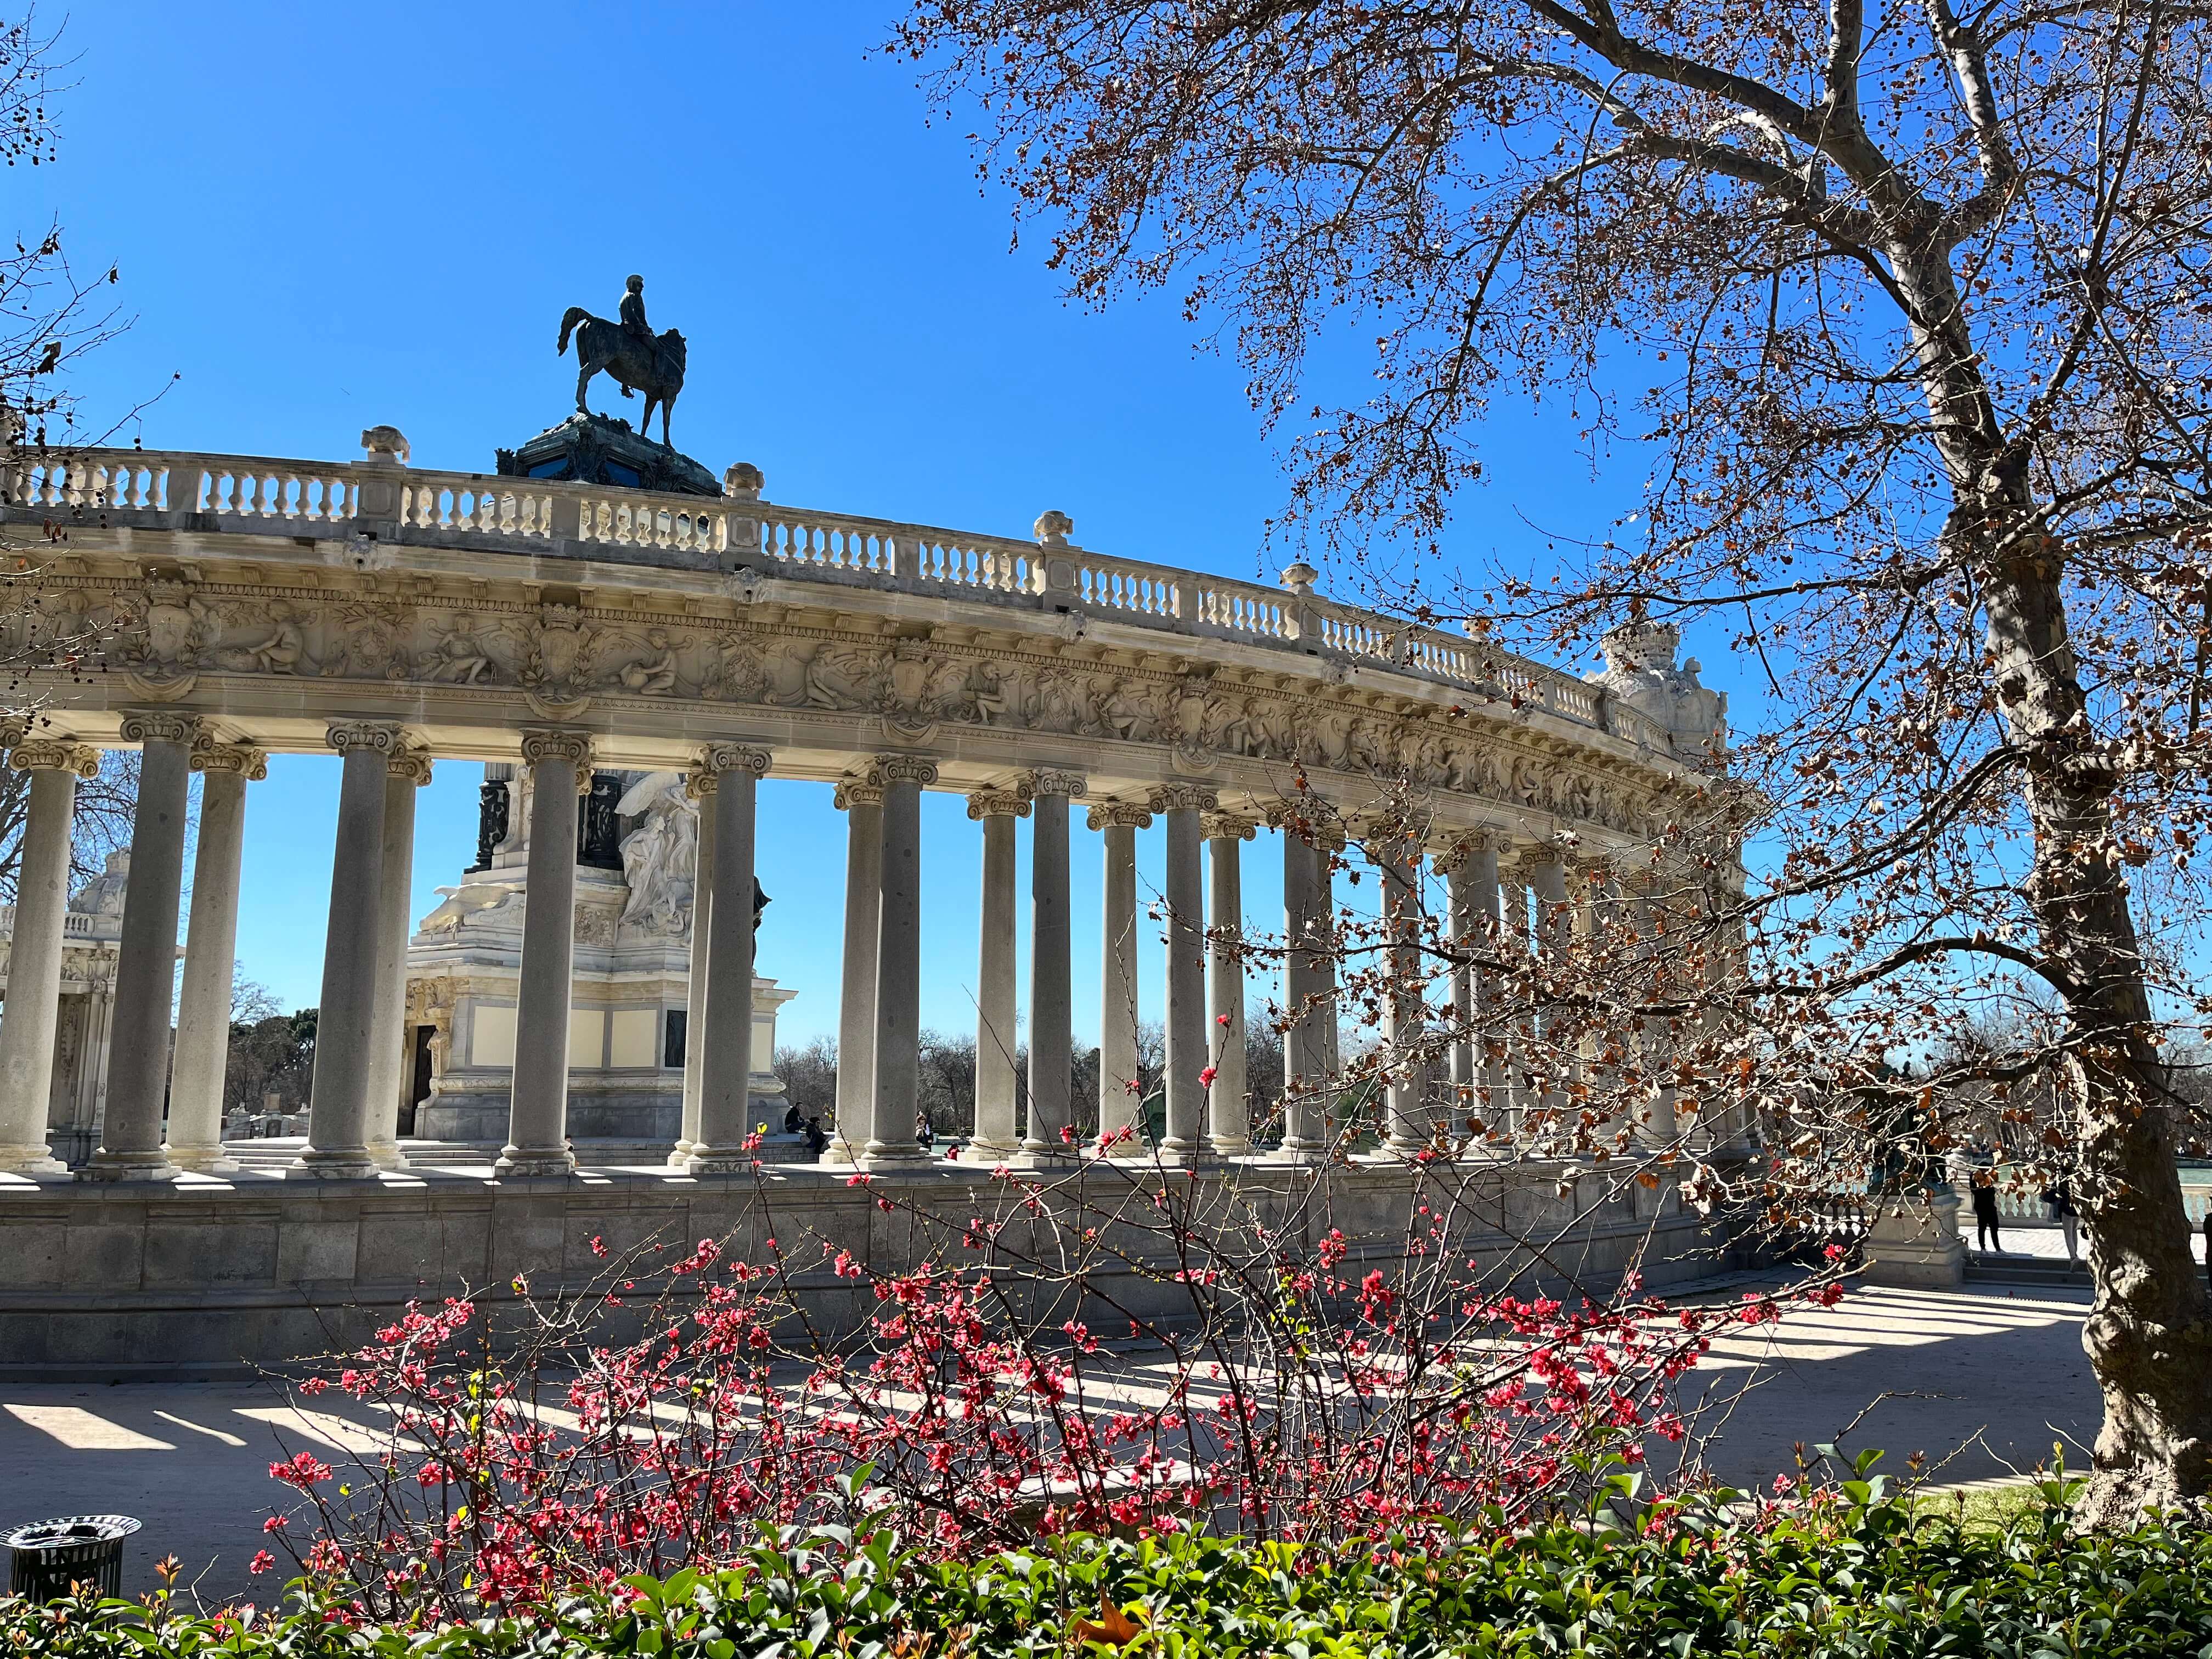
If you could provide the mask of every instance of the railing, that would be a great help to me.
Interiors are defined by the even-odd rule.
[[[358,519],[362,489],[386,485],[398,503],[390,512],[407,531],[483,537],[531,550],[563,538],[588,546],[684,553],[698,562],[735,561],[793,575],[834,574],[939,590],[1046,597],[1061,582],[1068,606],[1138,624],[1211,631],[1388,665],[1667,751],[1671,740],[1659,723],[1571,678],[1469,639],[1304,595],[1087,551],[750,501],[357,463],[323,463],[173,453],[103,451],[12,467],[0,456],[0,498],[39,511],[172,514],[211,517],[219,531],[307,532]]]
[[[69,911],[64,914],[64,938],[88,939],[100,937],[94,924],[100,919],[89,913]],[[9,904],[0,906],[0,937],[12,938],[17,907]]]

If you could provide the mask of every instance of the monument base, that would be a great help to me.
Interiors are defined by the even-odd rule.
[[[1921,1194],[1882,1196],[1864,1243],[1863,1284],[1907,1288],[1955,1288],[1964,1283],[1966,1249],[1958,1230],[1959,1195],[1947,1187]]]
[[[580,413],[514,448],[495,451],[497,474],[553,481],[570,481],[658,492],[720,496],[721,484],[703,465],[630,428],[629,422],[617,417]]]

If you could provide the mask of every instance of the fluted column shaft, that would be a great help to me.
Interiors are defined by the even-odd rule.
[[[266,775],[265,756],[249,746],[211,744],[204,739],[193,750],[190,764],[203,775],[199,830],[170,1091],[169,1158],[180,1169],[209,1171],[235,1168],[222,1149],[222,1095],[228,1060],[247,783]]]
[[[883,790],[872,770],[864,779],[846,781],[836,787],[836,805],[848,813],[848,827],[836,1097],[837,1134],[824,1155],[825,1162],[849,1162],[862,1155],[874,1136],[876,1010],[884,840]]]
[[[295,1166],[303,1173],[331,1178],[364,1178],[377,1171],[368,1145],[379,921],[382,903],[384,822],[388,758],[400,747],[398,729],[381,723],[350,722],[331,726],[327,740],[343,757],[310,1108],[308,1146]]]
[[[701,1093],[704,1072],[702,1028],[707,1006],[710,954],[708,945],[714,884],[714,821],[717,792],[712,777],[695,769],[687,777],[687,792],[697,803],[698,820],[689,957],[680,1120],[678,1137],[666,1162],[671,1167],[684,1168],[699,1136]]]
[[[17,744],[10,764],[29,774],[28,801],[21,849],[8,997],[0,1007],[0,1173],[62,1174],[66,1167],[51,1156],[47,1135],[70,866],[74,806],[77,779],[98,775],[98,751],[64,739],[38,738]]]
[[[915,1133],[919,1106],[919,1031],[921,925],[920,793],[938,775],[934,763],[911,755],[880,757],[877,767],[883,790],[882,878],[877,965],[873,1122],[863,1154],[869,1164],[915,1160],[925,1157]]]
[[[1090,810],[1089,826],[1101,834],[1103,849],[1099,1068],[1100,1143],[1115,1156],[1141,1154],[1144,1107],[1138,1043],[1138,1002],[1140,981],[1134,832],[1152,823],[1152,813],[1143,807],[1109,802]]]
[[[122,737],[142,744],[139,794],[134,815],[131,866],[121,932],[109,1054],[109,1084],[101,1147],[86,1165],[85,1174],[98,1179],[161,1179],[174,1172],[164,1152],[162,1116],[170,1057],[170,1022],[189,793],[189,747],[199,727],[197,717],[161,711],[126,715]]]
[[[1218,804],[1212,792],[1182,784],[1157,793],[1152,805],[1165,814],[1166,988],[1165,1124],[1159,1152],[1163,1159],[1185,1161],[1198,1156],[1204,1146],[1207,1075],[1212,1062],[1206,1027],[1203,854],[1200,817]]]
[[[1319,1155],[1325,1147],[1326,1124],[1321,1090],[1325,1051],[1318,1037],[1316,1000],[1322,988],[1314,947],[1317,850],[1295,822],[1288,819],[1282,823],[1285,950],[1284,984],[1285,1014],[1290,1022],[1284,1041],[1284,1090],[1285,1133],[1279,1156],[1304,1160]]]
[[[1085,780],[1067,771],[1044,770],[1032,776],[1029,1111],[1021,1146],[1024,1157],[1031,1161],[1066,1157],[1073,1153],[1073,1089],[1072,917],[1070,891],[1070,799],[1085,787]]]
[[[977,1156],[1006,1157],[1018,1149],[1017,1044],[1017,818],[1030,814],[1030,804],[1019,789],[982,790],[969,798],[969,815],[983,827],[978,960],[976,1075],[972,1145]]]
[[[1421,951],[1424,912],[1419,845],[1409,836],[1400,836],[1386,848],[1382,870],[1383,917],[1389,938],[1387,987],[1383,1009],[1382,1039],[1390,1054],[1390,1079],[1386,1091],[1385,1142],[1392,1151],[1408,1157],[1434,1145],[1428,1062],[1424,1049],[1425,1001],[1422,988]]]
[[[407,1063],[410,1049],[405,1019],[406,951],[409,935],[417,789],[429,783],[432,757],[420,751],[395,752],[388,760],[385,790],[380,900],[377,921],[368,1099],[368,1148],[378,1167],[394,1170],[409,1167],[397,1141],[402,1091],[412,1080]]]
[[[729,902],[715,906],[709,920],[708,965],[698,1130],[684,1168],[695,1175],[733,1173],[750,1167],[752,1158],[744,1145],[754,1127],[750,1112],[755,932],[750,896],[754,890],[757,782],[771,764],[769,750],[742,744],[710,744],[702,755],[701,771],[716,775],[714,865]]]
[[[1207,1093],[1207,1148],[1213,1156],[1240,1156],[1250,1151],[1243,951],[1242,937],[1241,846],[1256,832],[1249,821],[1224,815],[1208,815],[1202,827],[1210,848],[1209,1006],[1212,1018],[1206,1035],[1212,1046],[1214,1077]]]
[[[589,777],[590,738],[580,731],[545,730],[526,732],[521,747],[531,781],[526,904],[518,993],[515,1057],[512,1074],[508,1141],[495,1167],[501,1176],[518,1177],[567,1176],[574,1167],[566,1133],[568,1062],[573,973],[579,784]]]

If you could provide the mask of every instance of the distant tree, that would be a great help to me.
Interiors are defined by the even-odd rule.
[[[311,1007],[286,1015],[270,1014],[234,1021],[230,1029],[224,1091],[225,1110],[238,1107],[258,1112],[266,1094],[278,1094],[287,1111],[298,1111],[309,1097],[314,1056],[318,1011]],[[244,1006],[249,1012],[262,1003],[249,994]],[[248,993],[261,990],[247,981]]]
[[[100,872],[108,854],[130,845],[136,804],[140,757],[137,750],[104,750],[99,776],[78,781],[73,823],[72,886]],[[13,902],[15,897],[21,854],[21,839],[28,805],[30,774],[9,769],[0,772],[0,902]]]
[[[802,1118],[819,1116],[826,1127],[834,1121],[839,1048],[835,1036],[818,1036],[798,1048],[779,1048],[774,1055],[773,1070],[785,1085],[785,1102],[798,1108]]]
[[[966,1137],[973,1134],[976,1075],[976,1041],[973,1035],[964,1033],[950,1036],[926,1029],[920,1036],[920,1109],[939,1137]]]

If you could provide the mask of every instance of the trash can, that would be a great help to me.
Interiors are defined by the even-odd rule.
[[[73,1583],[82,1583],[101,1597],[120,1595],[123,1541],[143,1526],[137,1518],[118,1515],[64,1516],[18,1527],[0,1540],[12,1552],[11,1592],[33,1602],[43,1603],[67,1597]]]

